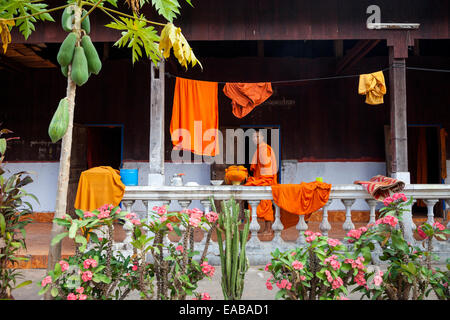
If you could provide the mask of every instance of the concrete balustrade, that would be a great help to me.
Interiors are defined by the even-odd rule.
[[[274,233],[272,240],[268,241],[261,241],[258,236],[260,226],[257,220],[256,208],[261,200],[273,200],[270,187],[227,186],[127,186],[122,203],[125,210],[132,211],[135,203],[139,201],[143,202],[147,210],[152,210],[147,203],[159,202],[168,205],[174,200],[184,209],[188,209],[193,200],[199,200],[205,212],[209,212],[211,208],[209,200],[211,196],[216,200],[229,200],[232,196],[236,200],[246,200],[251,207],[250,238],[247,245],[247,254],[252,265],[263,264],[270,261],[270,252],[277,248],[283,251],[307,244],[303,232],[310,229],[303,216],[300,216],[299,221],[295,228],[299,231],[299,235],[295,241],[285,241],[281,236],[283,228],[280,217],[280,208],[274,204],[275,212],[275,220],[272,226]],[[345,219],[341,229],[346,233],[355,227],[352,217],[352,207],[356,200],[362,199],[367,205],[369,213],[369,223],[375,223],[377,206],[381,207],[380,202],[373,199],[362,186],[353,184],[332,185],[329,200],[322,209],[322,219],[318,228],[324,235],[328,235],[332,229],[329,219],[328,209],[333,201],[338,201],[344,206],[345,214]],[[435,220],[434,215],[434,207],[440,200],[444,200],[448,209],[450,202],[450,185],[417,184],[406,186],[403,192],[407,197],[413,197],[414,201],[422,198],[427,206],[427,222],[432,224]],[[411,212],[404,215],[405,228],[407,228],[407,240],[414,243],[413,231],[416,227],[412,219]],[[450,256],[450,240],[442,241],[437,245],[439,255],[443,261]],[[220,263],[217,243],[211,241],[208,256],[210,262],[214,264]],[[125,223],[124,227],[126,234],[125,240],[120,248],[130,252],[131,226]],[[197,245],[199,251],[205,244],[205,236]],[[166,241],[170,241],[167,237]]]

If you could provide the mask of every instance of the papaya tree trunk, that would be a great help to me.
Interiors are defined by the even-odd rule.
[[[66,213],[68,188],[70,172],[70,159],[72,143],[72,137],[75,103],[76,85],[71,78],[72,67],[70,63],[68,67],[66,96],[68,100],[69,124],[66,132],[62,139],[60,159],[56,200],[54,218],[62,218]],[[56,263],[61,260],[62,241],[61,241],[54,245],[49,244],[48,261],[47,272],[53,270]],[[76,30],[77,36],[77,44],[80,40],[80,29],[81,9],[76,5],[74,15],[75,19],[74,24],[74,30]],[[64,232],[64,228],[53,222],[52,227],[50,241],[57,235]],[[50,300],[53,298],[48,290],[44,295],[44,300]]]

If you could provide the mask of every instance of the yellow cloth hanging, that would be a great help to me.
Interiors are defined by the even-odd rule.
[[[366,95],[365,103],[372,105],[376,105],[384,103],[383,97],[386,93],[386,88],[384,76],[383,71],[379,71],[374,73],[368,74],[360,74],[358,93],[362,95]]]

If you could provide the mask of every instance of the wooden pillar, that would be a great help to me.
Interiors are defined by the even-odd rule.
[[[389,77],[390,99],[391,108],[390,111],[390,119],[391,153],[392,157],[391,168],[392,176],[401,180],[408,184],[410,183],[410,176],[408,170],[407,134],[407,106],[406,83],[406,65],[407,49],[406,52],[406,57],[395,50],[394,45],[389,48],[389,58],[390,66]]]
[[[165,80],[164,71],[164,60],[161,60],[156,67],[152,62],[151,65],[151,90],[150,113],[150,134],[149,157],[149,166],[148,185],[156,185],[160,186],[165,184],[164,171],[164,106],[164,96],[165,88],[164,84]]]

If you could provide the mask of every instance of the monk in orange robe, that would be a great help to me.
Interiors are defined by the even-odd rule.
[[[250,169],[254,176],[250,176],[245,184],[247,186],[268,186],[277,184],[277,171],[278,171],[276,158],[273,150],[264,140],[264,135],[258,131],[252,135],[253,142],[258,146],[253,156]],[[271,234],[271,226],[274,220],[274,212],[271,200],[261,200],[257,208],[257,217],[264,220],[264,228],[261,229],[259,233],[267,234]]]

